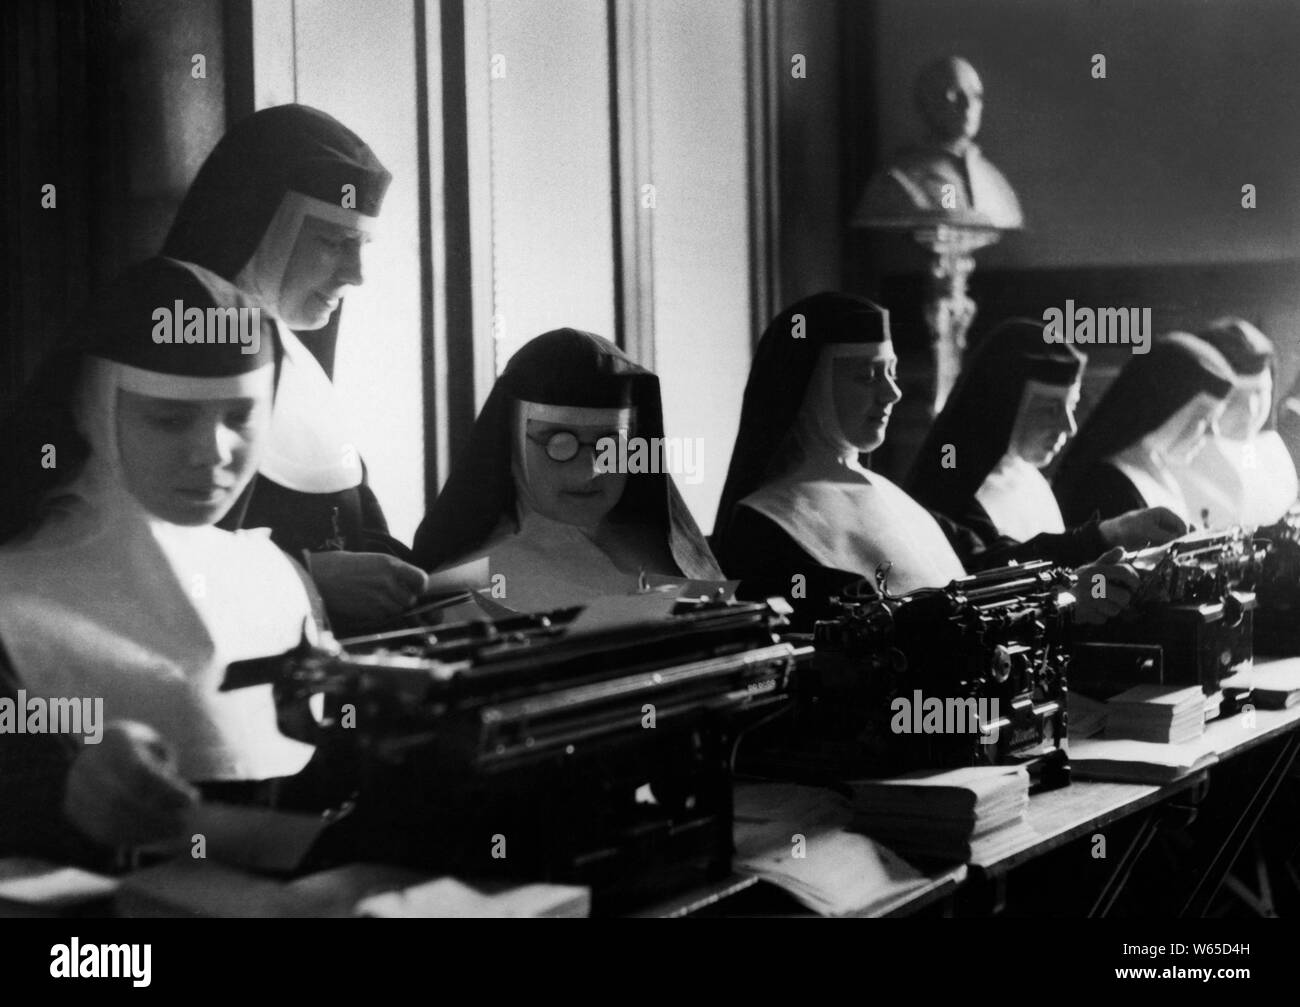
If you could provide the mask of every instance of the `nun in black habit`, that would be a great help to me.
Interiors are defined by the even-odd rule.
[[[104,851],[95,844],[125,845],[173,837],[182,830],[181,812],[197,798],[195,787],[227,797],[300,773],[313,749],[280,734],[270,685],[225,692],[219,689],[229,662],[279,653],[296,645],[317,620],[319,601],[302,571],[259,531],[225,531],[215,526],[252,479],[270,428],[278,355],[276,328],[253,300],[215,274],[191,264],[160,258],[135,266],[98,297],[67,340],[46,360],[9,418],[0,455],[10,479],[0,511],[0,700],[12,711],[58,700],[97,704],[97,712],[72,721],[80,733],[15,733],[0,713],[0,855],[15,853],[96,861]],[[235,309],[249,319],[243,343],[157,344],[153,338],[158,309],[171,309],[178,299],[190,310]]]
[[[633,464],[634,450],[662,443],[664,432],[658,379],[600,336],[563,328],[535,337],[515,354],[496,383],[443,490],[417,532],[413,549],[418,563],[431,570],[486,556],[493,579],[502,574],[505,606],[519,611],[538,611],[583,604],[603,595],[635,593],[644,575],[714,581],[722,578],[715,559],[668,473],[647,454]]]
[[[1298,489],[1295,465],[1275,427],[1273,400],[1276,376],[1276,352],[1271,339],[1245,319],[1227,317],[1215,321],[1197,334],[1222,354],[1234,371],[1234,387],[1227,399],[1215,436],[1188,462],[1174,464],[1174,473],[1193,517],[1212,529],[1238,525],[1256,527],[1277,522],[1296,501]]]
[[[1112,383],[1065,454],[1053,485],[1066,522],[1080,522],[1097,515],[1105,519],[1140,507],[1165,506],[1190,525],[1196,519],[1176,478],[1174,466],[1189,462],[1204,445],[1224,407],[1233,386],[1233,370],[1217,349],[1189,334],[1176,332],[1154,339],[1148,354],[1135,356]]]
[[[867,300],[846,294],[822,293],[793,304],[773,320],[759,343],[745,393],[740,428],[718,513],[714,541],[726,574],[750,584],[761,583],[790,599],[802,624],[816,617],[829,595],[885,566],[891,593],[942,586],[974,569],[988,568],[1016,560],[1046,558],[1074,566],[1068,548],[1079,548],[1068,535],[1021,543],[1002,537],[987,542],[976,532],[927,509],[885,477],[864,467],[860,456],[882,445],[893,405],[901,399],[886,310]],[[1117,550],[1093,567],[1116,584],[1083,618],[1102,618],[1120,610],[1136,580],[1131,570],[1116,565]],[[1062,555],[1053,556],[1044,543],[1059,547]]]
[[[360,251],[372,231],[392,176],[361,139],[329,115],[299,104],[263,109],[231,127],[206,160],[180,206],[162,254],[203,265],[253,296],[279,316],[285,349],[270,440],[257,479],[222,524],[226,527],[269,527],[277,546],[306,561],[336,623],[353,628],[386,620],[407,605],[424,588],[423,574],[409,564],[409,550],[392,537],[350,434],[331,377],[341,303],[349,289],[362,283]],[[301,340],[294,332],[311,332]]]
[[[908,490],[924,506],[976,531],[985,542],[1003,538],[1034,544],[1035,552],[1071,566],[1086,564],[1117,544],[1131,549],[1163,544],[1187,531],[1182,521],[1165,507],[1139,510],[1102,521],[1094,519],[1067,530],[1051,486],[1042,473],[1077,430],[1074,417],[1086,358],[1070,345],[1044,342],[1042,322],[1013,318],[995,327],[965,363],[962,374],[922,445],[909,476]]]

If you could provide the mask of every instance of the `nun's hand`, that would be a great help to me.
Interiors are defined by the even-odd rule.
[[[1126,549],[1133,550],[1162,545],[1186,534],[1188,529],[1184,521],[1168,507],[1158,506],[1128,512],[1100,523],[1099,530],[1107,546],[1121,546]]]
[[[362,629],[378,626],[393,620],[409,607],[424,589],[427,577],[424,571],[387,554],[339,551],[311,553],[310,573],[319,590],[330,618],[337,630]]]
[[[1076,621],[1086,624],[1098,624],[1106,621],[1127,607],[1139,585],[1139,576],[1131,565],[1122,563],[1123,548],[1115,547],[1103,555],[1094,563],[1081,567],[1076,571],[1078,580],[1075,592],[1077,603],[1075,613]]]
[[[140,722],[118,721],[106,725],[99,744],[85,745],[73,762],[69,772],[63,805],[64,816],[86,835],[100,843],[117,847],[141,845],[178,837],[184,829],[184,812],[198,801],[198,792],[178,775],[174,753],[157,732]]]

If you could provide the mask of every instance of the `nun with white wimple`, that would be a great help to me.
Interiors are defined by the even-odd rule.
[[[1144,508],[1104,520],[1094,518],[1068,529],[1044,470],[1077,432],[1074,414],[1080,397],[1085,358],[1070,345],[1046,342],[1041,321],[1013,318],[996,326],[969,355],[957,383],[919,450],[908,479],[908,491],[926,507],[976,531],[988,542],[1001,538],[1037,544],[1036,554],[1074,567],[1086,563],[1117,544],[1131,549],[1163,544],[1187,531],[1184,523],[1167,508]]]
[[[1140,507],[1166,507],[1189,525],[1199,522],[1176,476],[1176,466],[1187,464],[1204,446],[1222,412],[1234,384],[1231,366],[1214,347],[1190,334],[1176,332],[1155,338],[1148,354],[1133,356],[1094,408],[1073,443],[1067,449],[1053,483],[1066,523],[1079,523],[1096,516],[1106,519]]]
[[[46,361],[11,419],[4,460],[13,480],[0,519],[0,694],[30,709],[34,701],[87,698],[103,705],[98,724],[81,723],[81,735],[0,733],[0,846],[7,851],[78,857],[92,844],[127,845],[176,835],[182,811],[197,798],[195,786],[263,783],[295,775],[306,765],[314,749],[280,734],[270,686],[220,693],[225,668],[231,661],[282,653],[315,626],[314,596],[303,573],[261,532],[227,532],[215,526],[251,480],[269,432],[278,351],[272,318],[248,314],[250,343],[155,344],[156,312],[182,301],[188,308],[252,310],[256,303],[212,272],[173,260],[156,258],[129,271],[94,304],[72,342]]]
[[[1031,558],[1048,558],[1042,537],[1021,544],[1010,540],[984,541],[977,532],[930,511],[886,477],[864,466],[863,457],[883,444],[893,406],[901,397],[887,311],[866,299],[827,292],[798,301],[775,318],[760,340],[747,384],[738,435],[715,526],[715,543],[725,572],[733,578],[765,582],[791,600],[803,623],[817,616],[829,596],[885,567],[891,594],[943,586],[973,570]],[[1116,564],[1117,552],[1098,559],[1095,568],[1116,585],[1086,618],[1108,617],[1127,603],[1129,590],[1136,582],[1131,571]]]
[[[1272,341],[1248,321],[1224,317],[1197,334],[1222,354],[1233,370],[1234,382],[1215,433],[1189,462],[1174,465],[1174,473],[1194,520],[1214,529],[1238,525],[1257,527],[1278,521],[1297,499],[1297,474],[1291,457],[1273,425],[1273,399],[1276,369],[1276,353]]]
[[[413,547],[418,562],[429,570],[486,557],[491,576],[503,575],[505,607],[532,612],[585,604],[599,597],[638,591],[642,574],[697,580],[719,580],[722,573],[668,472],[620,471],[607,447],[623,441],[653,443],[665,437],[658,377],[637,365],[611,342],[589,333],[561,328],[533,338],[513,356],[495,385],[444,488],[418,529]]]
[[[183,200],[164,245],[163,254],[203,265],[256,298],[284,322],[284,353],[271,434],[256,480],[223,521],[224,528],[269,527],[277,545],[306,562],[338,629],[355,630],[392,620],[424,587],[423,573],[409,564],[410,550],[391,536],[345,418],[347,414],[331,380],[340,313],[348,292],[363,283],[362,250],[371,237],[392,175],[354,132],[322,111],[292,103],[261,110],[235,124],[211,152]]]

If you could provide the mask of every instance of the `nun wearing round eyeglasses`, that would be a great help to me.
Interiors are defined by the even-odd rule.
[[[624,438],[661,439],[664,435],[658,379],[600,336],[565,328],[537,336],[518,351],[500,376],[444,489],[417,531],[414,546],[417,562],[431,570],[486,557],[494,582],[504,588],[503,605],[514,610],[533,612],[584,604],[602,596],[635,593],[646,574],[702,580],[722,579],[716,561],[668,473],[617,471],[607,447]]]

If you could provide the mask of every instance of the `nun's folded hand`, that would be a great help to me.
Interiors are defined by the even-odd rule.
[[[1077,575],[1075,619],[1080,623],[1095,624],[1107,621],[1127,607],[1139,585],[1139,576],[1131,565],[1120,562],[1123,556],[1123,548],[1115,547],[1103,555],[1094,563],[1078,568]]]
[[[1119,546],[1131,550],[1162,545],[1186,534],[1188,530],[1186,523],[1168,507],[1159,506],[1130,511],[1100,523],[1099,530],[1107,546]]]
[[[424,571],[387,554],[340,551],[329,551],[310,554],[310,574],[322,597],[331,620],[343,627],[365,627],[377,625],[393,619],[409,608],[424,588],[427,577]]]
[[[70,767],[63,803],[64,816],[92,840],[112,846],[135,846],[178,837],[184,829],[184,812],[198,801],[198,792],[178,775],[174,753],[158,733],[143,723],[118,720],[105,726],[100,743],[85,745]]]

